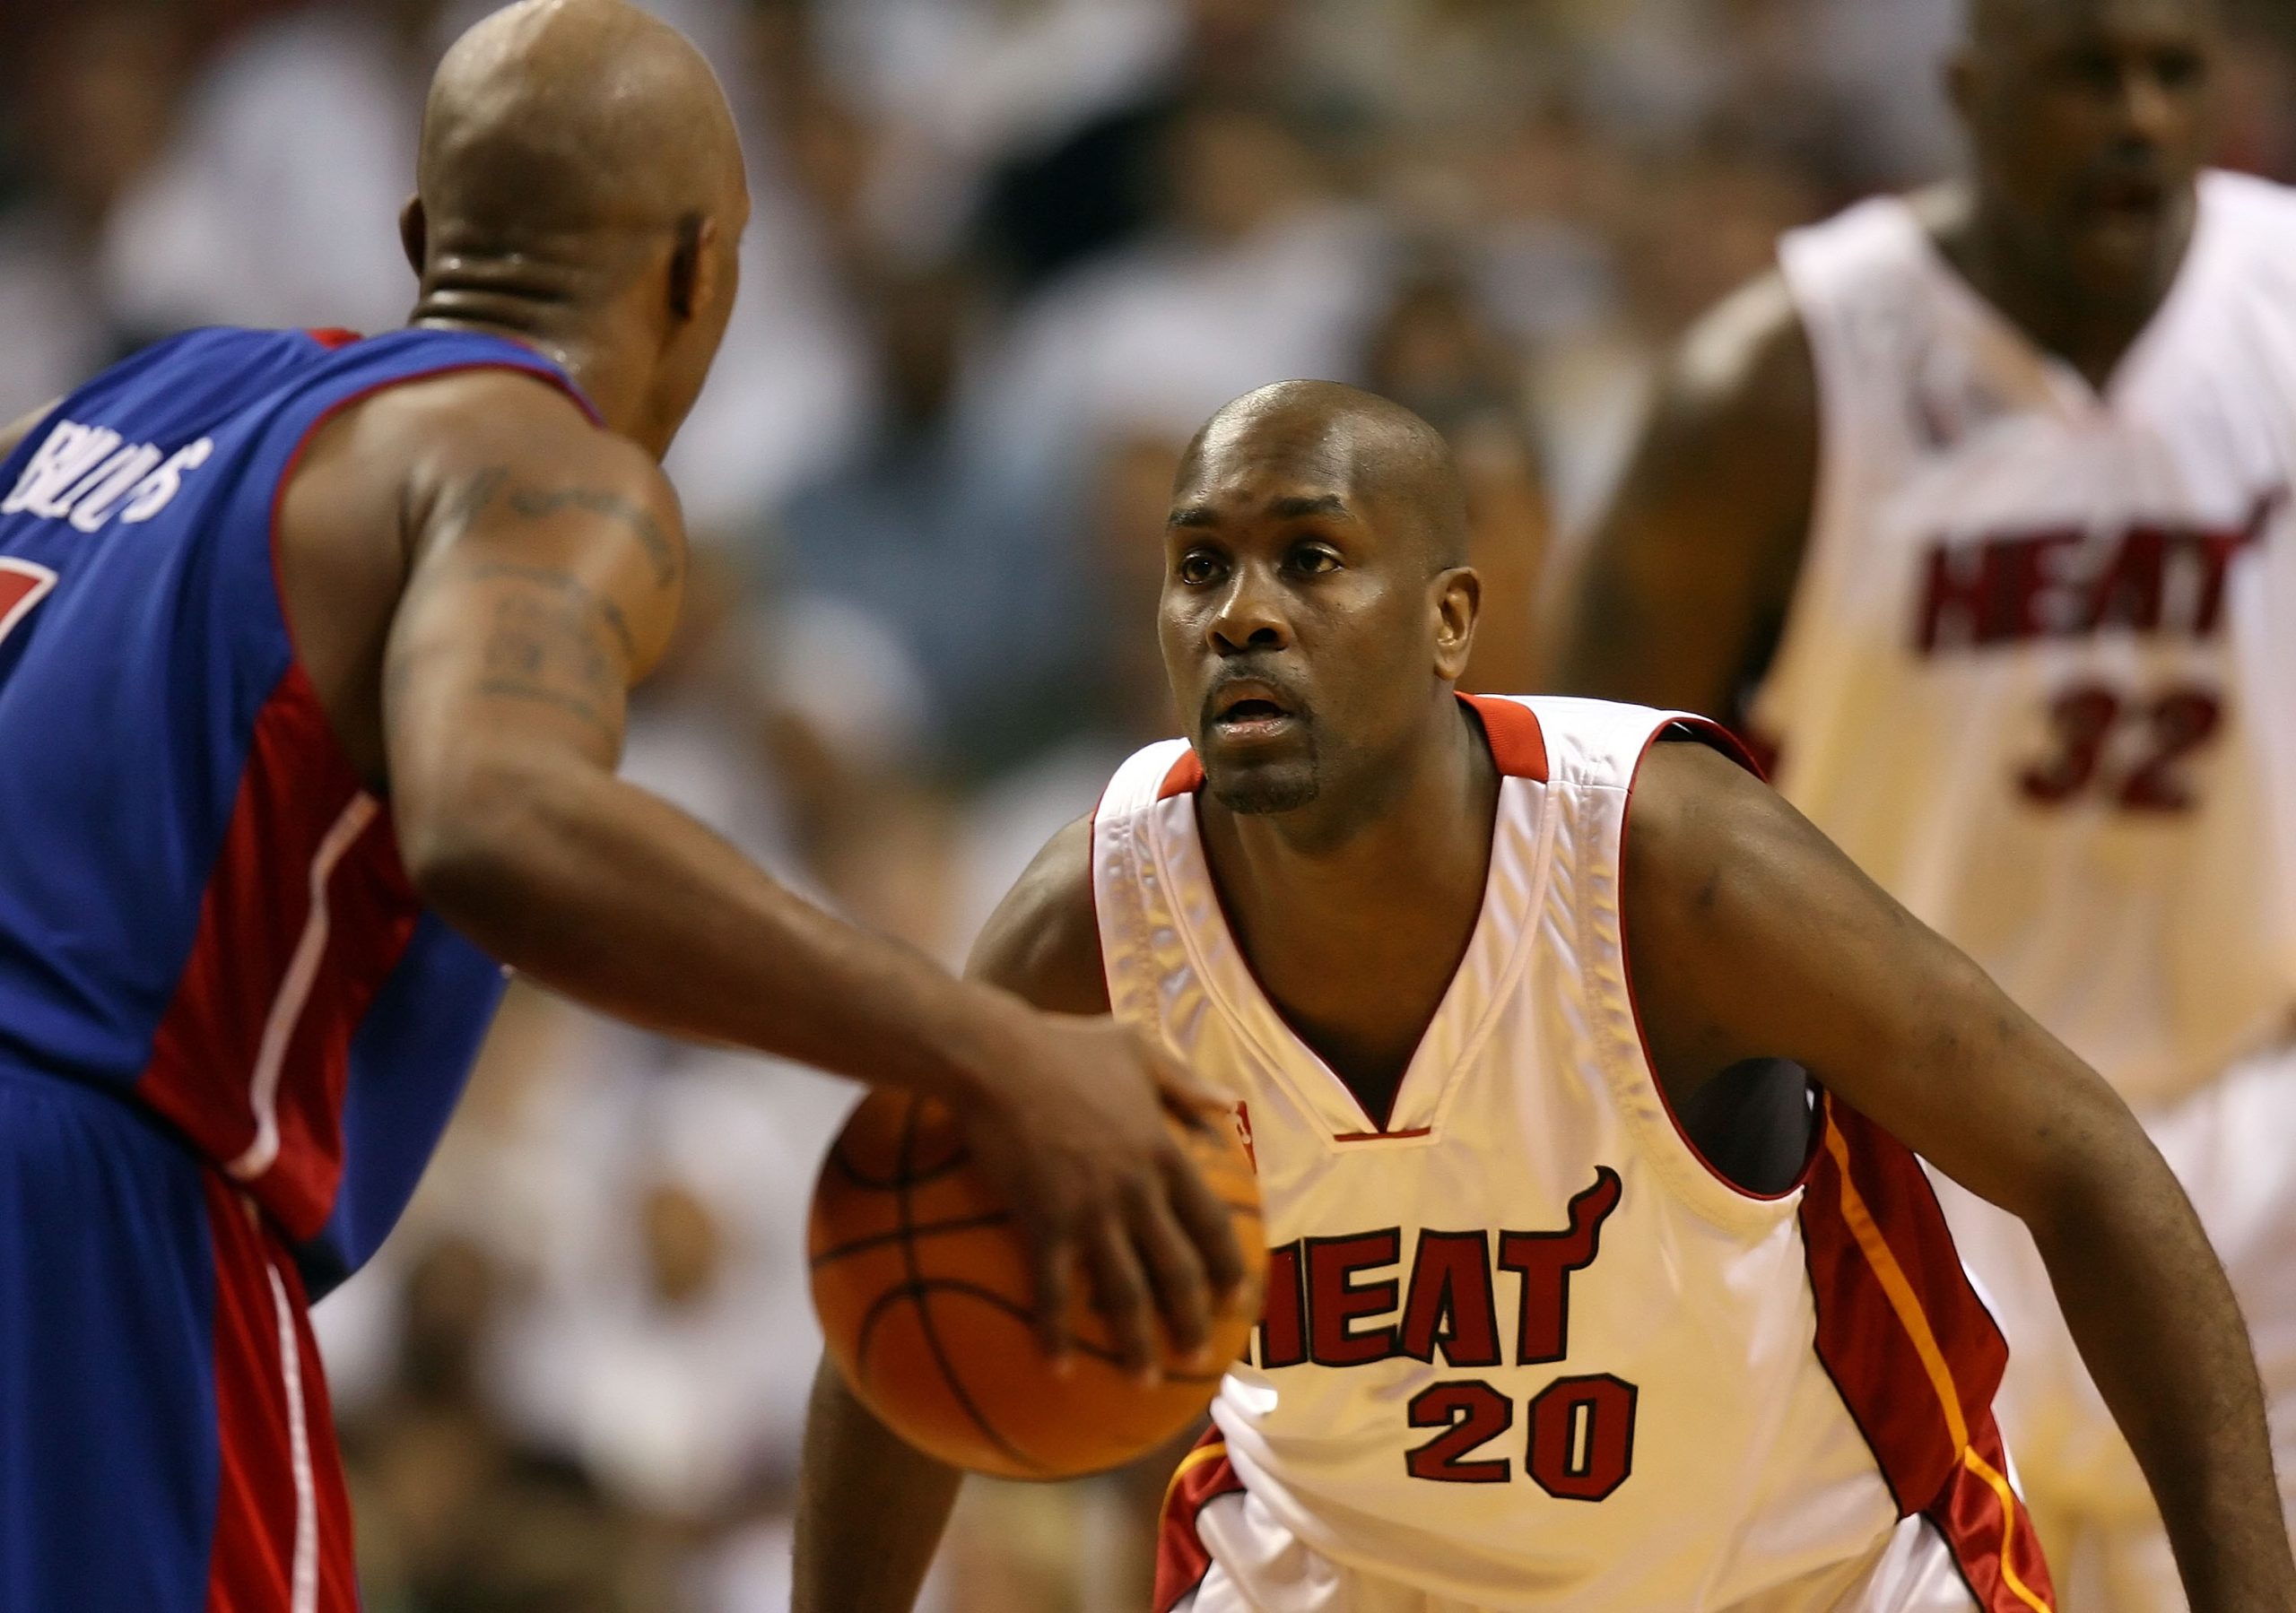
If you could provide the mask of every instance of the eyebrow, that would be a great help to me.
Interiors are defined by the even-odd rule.
[[[1315,496],[1291,496],[1272,500],[1266,512],[1274,518],[1290,520],[1318,516],[1350,517],[1352,513],[1344,499],[1335,493]],[[1198,528],[1217,526],[1222,523],[1218,511],[1209,505],[1199,504],[1176,507],[1168,517],[1169,528]]]

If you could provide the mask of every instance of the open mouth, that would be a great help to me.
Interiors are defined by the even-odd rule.
[[[1248,740],[1277,734],[1297,720],[1289,703],[1271,687],[1257,681],[1238,681],[1215,696],[1213,704],[1213,725],[1225,739]]]

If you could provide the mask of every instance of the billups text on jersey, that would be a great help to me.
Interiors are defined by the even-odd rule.
[[[2148,635],[2205,640],[2222,629],[2229,576],[2242,556],[2262,548],[2288,500],[2284,485],[2258,496],[2239,523],[2220,527],[2147,523],[2101,532],[2069,525],[1934,542],[1922,559],[1923,577],[1913,629],[1914,645],[1924,655],[2044,639],[2079,638],[2114,629]]]

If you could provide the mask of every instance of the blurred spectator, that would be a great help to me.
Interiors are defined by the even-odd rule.
[[[1415,411],[1443,432],[1457,457],[1468,498],[1471,561],[1482,577],[1483,594],[1475,649],[1465,681],[1472,689],[1520,693],[1533,688],[1538,664],[1535,637],[1540,586],[1549,556],[1550,520],[1543,475],[1526,410],[1522,360],[1477,302],[1469,283],[1455,271],[1431,270],[1405,282],[1370,338],[1366,384]]]
[[[231,46],[195,86],[182,125],[163,160],[124,198],[109,230],[102,270],[119,316],[142,329],[159,331],[209,323],[388,329],[403,321],[413,301],[414,278],[398,245],[396,221],[411,187],[423,91],[439,48],[442,0],[334,0],[262,22]]]
[[[133,331],[103,299],[95,268],[100,242],[117,205],[154,160],[168,135],[182,63],[182,40],[175,17],[161,6],[132,0],[93,0],[49,11],[6,74],[8,95],[0,127],[24,163],[30,180],[25,193],[0,212],[0,420],[10,420],[60,395],[161,327]]]

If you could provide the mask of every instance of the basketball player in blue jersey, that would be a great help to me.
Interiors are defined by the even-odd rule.
[[[664,652],[686,568],[679,509],[657,464],[700,386],[727,319],[748,199],[730,117],[705,64],[675,32],[615,0],[533,0],[485,20],[450,51],[433,84],[404,237],[421,286],[410,328],[380,337],[208,329],[158,344],[0,437],[0,1609],[308,1613],[355,1607],[345,1495],[305,1305],[361,1262],[393,1225],[446,1121],[511,966],[573,997],[667,1033],[755,1047],[948,1100],[1031,1231],[1049,1348],[1075,1271],[1089,1279],[1145,1371],[1160,1319],[1187,1342],[1239,1278],[1226,1218],[1170,1141],[1163,1113],[1192,1107],[1184,1075],[1107,1022],[1045,1017],[810,909],[685,816],[613,776],[628,688]]]

